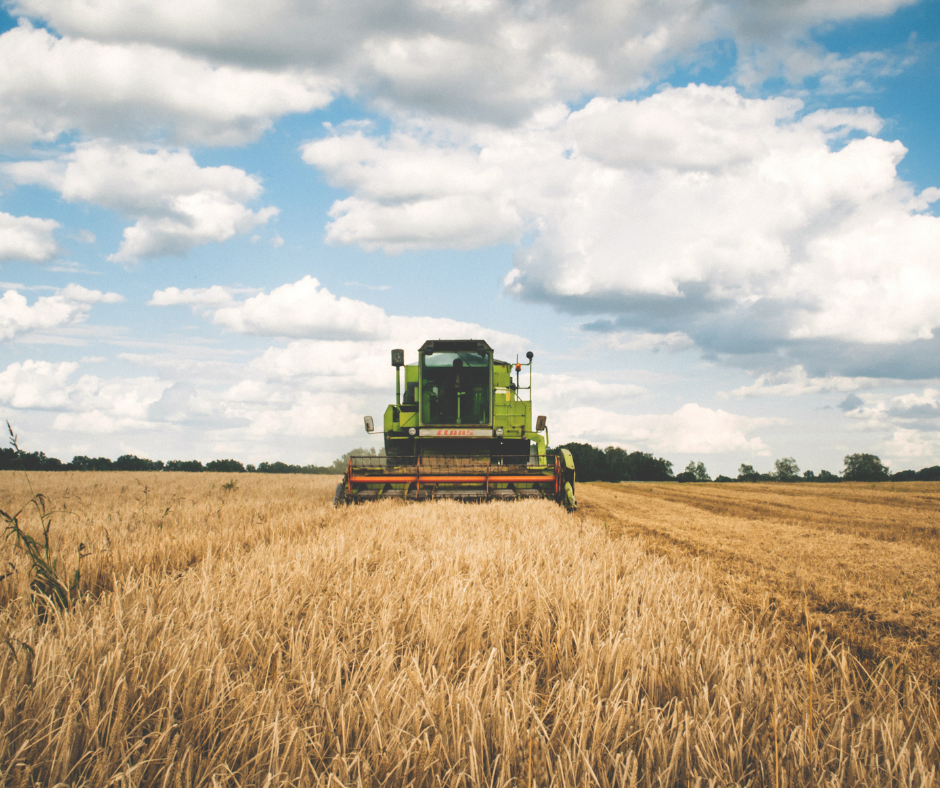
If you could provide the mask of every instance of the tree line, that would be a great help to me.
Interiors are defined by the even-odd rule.
[[[795,458],[787,457],[775,460],[773,472],[761,473],[748,464],[741,464],[736,478],[720,475],[713,480],[703,462],[690,462],[682,472],[674,475],[671,461],[638,451],[629,452],[613,446],[602,449],[587,443],[569,443],[557,448],[569,449],[574,459],[578,481],[605,481],[614,482],[627,481],[728,482],[796,482],[835,483],[843,481],[940,481],[940,466],[931,466],[917,471],[905,470],[892,474],[876,455],[861,453],[846,455],[840,476],[823,469],[818,473],[808,469],[801,474]]]
[[[773,472],[759,473],[750,464],[741,464],[735,479],[721,474],[713,480],[702,462],[690,462],[682,472],[675,475],[671,461],[645,452],[631,452],[612,446],[602,449],[591,444],[571,442],[558,447],[572,452],[578,481],[703,482],[802,482],[833,483],[843,481],[940,481],[940,466],[891,473],[876,455],[861,453],[846,455],[841,476],[822,469],[818,474],[811,470],[801,473],[794,457],[776,459]],[[14,448],[1,448],[0,453],[0,470],[53,471],[162,471],[295,474],[340,474],[346,471],[348,459],[351,455],[384,455],[384,450],[358,448],[346,453],[327,466],[289,464],[279,461],[245,465],[236,459],[216,459],[204,464],[197,460],[153,460],[128,454],[113,460],[103,457],[74,456],[69,463],[41,452],[28,452]]]
[[[235,459],[219,459],[210,461],[205,464],[197,460],[171,460],[166,462],[130,455],[122,455],[115,460],[105,457],[74,456],[71,462],[64,462],[57,458],[48,456],[42,451],[28,452],[14,448],[1,448],[0,453],[0,470],[51,471],[171,471],[196,472],[253,473],[300,474],[336,474],[346,472],[348,457],[352,454],[376,454],[375,450],[355,449],[326,466],[290,464],[278,461],[246,465]]]

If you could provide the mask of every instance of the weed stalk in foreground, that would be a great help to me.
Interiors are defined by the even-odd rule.
[[[804,608],[804,616],[806,632],[806,664],[808,684],[807,711],[807,724],[810,764],[814,774],[816,762],[813,723],[813,677],[812,654],[812,637],[807,598],[804,592],[803,604]]]
[[[5,523],[3,531],[4,540],[14,539],[14,546],[25,555],[30,564],[29,573],[31,577],[29,585],[40,618],[45,621],[49,614],[48,603],[61,610],[68,610],[71,600],[79,586],[81,560],[87,555],[84,544],[78,544],[79,563],[70,582],[60,576],[58,558],[52,558],[49,541],[53,512],[47,511],[47,502],[43,493],[34,493],[28,504],[12,515],[0,509],[0,519]],[[30,505],[34,506],[41,522],[42,536],[40,540],[23,531],[19,523],[20,516]],[[19,457],[21,453],[11,426],[7,421],[11,445]],[[27,483],[32,494],[34,492],[27,476]]]

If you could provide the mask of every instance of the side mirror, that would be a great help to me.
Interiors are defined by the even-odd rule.
[[[547,417],[543,415],[538,415],[536,423],[536,432],[540,432],[546,429]]]
[[[365,416],[364,421],[366,432],[370,434],[374,432],[374,422],[372,416]]]
[[[399,367],[404,366],[404,349],[393,349],[391,352],[391,365],[396,368]]]
[[[534,355],[532,351],[529,351],[525,354],[530,363],[534,359]]]

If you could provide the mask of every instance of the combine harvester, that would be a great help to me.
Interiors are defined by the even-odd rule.
[[[387,408],[384,419],[385,456],[350,456],[346,473],[335,494],[335,505],[390,498],[410,500],[453,499],[465,501],[506,500],[524,498],[550,498],[572,510],[576,509],[574,461],[568,449],[548,453],[546,416],[539,416],[532,431],[531,388],[532,352],[527,353],[527,361],[512,363],[494,360],[492,348],[483,340],[429,340],[420,347],[418,363],[405,365],[403,349],[391,350],[391,362],[396,370],[396,402]],[[528,386],[520,386],[521,368],[528,367]],[[368,433],[375,434],[374,421],[367,415],[364,422]],[[401,388],[401,368],[404,367],[404,395]]]

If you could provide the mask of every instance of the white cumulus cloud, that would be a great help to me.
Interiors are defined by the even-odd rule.
[[[592,94],[620,95],[648,84],[671,59],[687,57],[708,41],[734,38],[740,51],[754,61],[748,77],[779,72],[769,60],[792,61],[791,52],[809,49],[818,59],[826,59],[805,41],[808,31],[825,22],[887,15],[912,0],[774,3],[728,0],[663,0],[622,3],[611,0],[557,4],[522,4],[508,0],[453,1],[405,0],[393,4],[380,0],[351,3],[306,3],[197,0],[106,0],[20,0],[12,5],[13,12],[42,19],[67,36],[123,45],[147,45],[246,69],[304,68],[339,81],[347,91],[368,96],[384,106],[430,114],[511,124],[527,118],[543,106]]]
[[[231,303],[233,300],[232,291],[216,284],[208,288],[190,288],[182,290],[176,287],[169,287],[163,290],[155,291],[152,298],[147,304],[155,306],[168,306],[185,305],[197,307],[217,307]]]
[[[521,298],[546,301],[573,311],[620,315],[610,328],[650,334],[687,335],[702,344],[733,346],[745,340],[740,324],[773,342],[823,339],[886,345],[929,337],[940,324],[940,273],[934,258],[940,243],[940,219],[928,211],[940,188],[917,193],[897,176],[896,166],[906,152],[902,144],[875,138],[882,121],[868,109],[803,112],[796,99],[746,99],[732,88],[694,86],[667,89],[638,102],[596,98],[577,112],[560,111],[512,131],[481,127],[404,126],[386,137],[369,136],[360,128],[340,129],[303,147],[304,159],[322,170],[330,182],[353,193],[333,206],[327,240],[395,252],[410,248],[480,245],[512,240],[520,242],[505,288]],[[447,210],[460,210],[459,223],[437,221]]]
[[[816,377],[809,374],[803,366],[798,365],[778,372],[760,374],[752,384],[740,387],[727,394],[719,396],[744,397],[800,396],[807,394],[823,393],[852,392],[885,384],[884,380],[871,377],[854,377],[833,375]]]
[[[332,97],[332,81],[289,66],[277,71],[213,64],[201,58],[147,44],[109,44],[78,38],[58,38],[45,30],[24,24],[0,36],[0,143],[11,144],[53,140],[74,129],[86,136],[104,136],[123,139],[167,138],[171,143],[223,145],[243,144],[256,138],[280,116],[291,112],[306,112],[328,104]]]
[[[776,423],[775,419],[746,417],[688,402],[673,413],[636,415],[587,406],[575,407],[561,412],[555,419],[554,435],[565,435],[566,440],[586,441],[599,445],[616,443],[634,450],[650,451],[654,453],[718,454],[734,451],[765,455],[769,452],[761,438],[752,434],[761,427]]]
[[[150,303],[157,306],[196,305],[204,307],[214,323],[230,331],[263,336],[273,336],[332,342],[381,342],[385,347],[394,342],[403,347],[416,347],[428,338],[453,337],[490,339],[490,343],[525,343],[520,337],[486,328],[479,325],[446,318],[389,315],[381,307],[344,296],[337,296],[321,285],[317,279],[309,275],[296,282],[282,285],[267,293],[260,293],[241,301],[234,301],[230,290],[216,286],[210,288],[181,290],[174,287],[155,292]],[[306,368],[301,357],[292,358],[285,368]],[[293,347],[321,347],[296,343]],[[294,350],[302,357],[308,351]]]
[[[105,293],[95,290],[90,290],[75,284],[70,284],[53,295],[39,297],[33,304],[29,304],[28,299],[16,290],[6,290],[0,300],[0,341],[9,340],[22,333],[34,330],[49,329],[72,323],[84,322],[95,303],[118,303],[124,300],[119,294],[111,292]]]
[[[601,381],[588,377],[559,374],[533,373],[534,398],[541,409],[556,408],[568,408],[573,405],[595,405],[599,403],[609,403],[633,400],[648,393],[647,389],[639,385]],[[523,385],[527,385],[527,378],[525,374],[519,379]]]
[[[23,260],[33,262],[45,262],[55,257],[59,250],[56,242],[53,237],[53,231],[61,226],[54,220],[23,216],[14,216],[0,211],[0,261]]]
[[[77,370],[79,365],[73,362],[52,363],[44,361],[27,360],[8,365],[0,374],[0,403],[19,409],[56,409],[68,407],[70,402],[67,380]]]
[[[231,166],[199,167],[189,152],[159,149],[149,152],[125,145],[113,145],[101,140],[77,145],[74,151],[58,159],[14,162],[3,166],[4,172],[17,183],[42,185],[57,191],[68,201],[89,202],[119,211],[138,220],[125,230],[120,248],[108,258],[120,262],[134,262],[141,258],[181,254],[200,244],[225,241],[237,234],[247,233],[277,214],[277,208],[267,207],[254,211],[244,204],[258,198],[264,190],[259,179]]]

